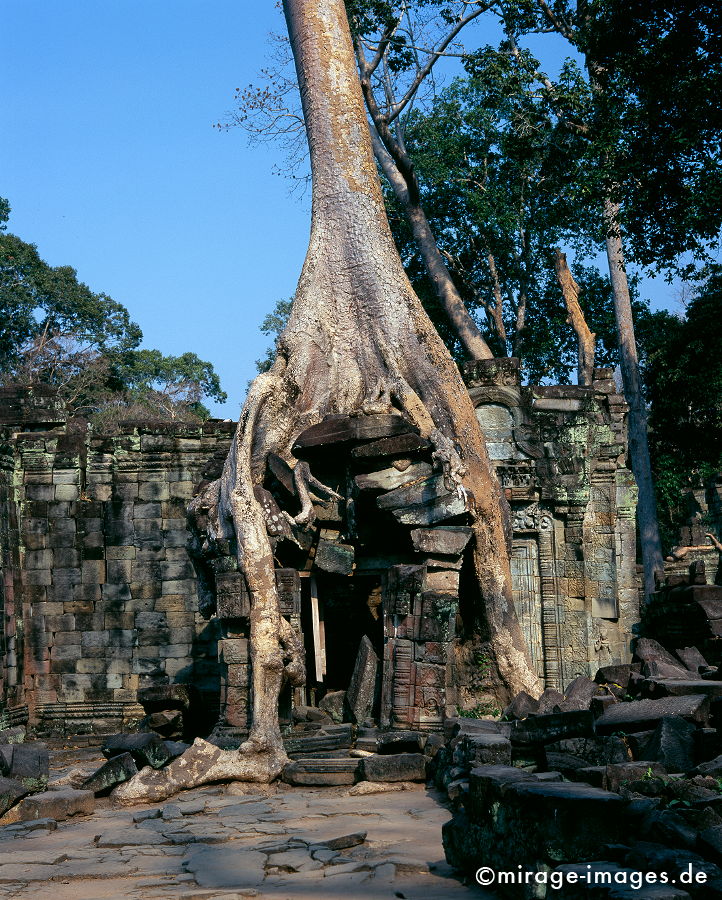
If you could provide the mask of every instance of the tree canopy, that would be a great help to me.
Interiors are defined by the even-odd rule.
[[[204,418],[209,414],[202,401],[207,398],[223,402],[226,397],[211,363],[199,359],[193,352],[167,357],[157,350],[139,349],[143,333],[122,304],[103,293],[97,293],[78,280],[76,271],[70,266],[52,267],[41,258],[36,246],[5,230],[10,211],[8,202],[0,197],[0,376],[4,382],[34,383],[39,381],[56,387],[72,413],[96,418],[108,428],[116,419],[137,416],[153,419]]]

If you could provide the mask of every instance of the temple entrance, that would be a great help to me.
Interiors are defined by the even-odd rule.
[[[302,580],[302,596],[301,625],[304,636],[307,666],[307,703],[316,706],[326,693],[337,691],[347,691],[351,682],[362,639],[367,637],[379,659],[383,659],[383,628],[381,602],[381,577],[374,574],[345,577],[318,571],[313,576]],[[378,718],[378,709],[373,709],[373,716]]]

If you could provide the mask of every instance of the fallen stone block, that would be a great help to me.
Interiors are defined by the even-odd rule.
[[[512,744],[546,744],[566,738],[594,736],[594,717],[591,711],[577,711],[534,716],[512,722],[510,737]]]
[[[108,792],[116,785],[122,783],[137,774],[138,769],[132,755],[128,752],[113,757],[104,764],[92,775],[82,783],[81,789],[91,791],[96,795]]]
[[[0,744],[0,774],[10,779],[19,781],[31,791],[37,791],[44,790],[47,786],[49,774],[49,755],[47,745],[37,742],[11,744]]]
[[[699,673],[711,668],[704,657],[697,647],[686,647],[675,650],[675,654],[687,669],[695,673]]]
[[[13,779],[9,779],[4,777],[0,777],[0,817],[4,814],[20,800],[29,793],[29,789],[22,783]]]
[[[11,744],[24,743],[26,736],[26,731],[24,726],[18,726],[0,730],[0,744]]]
[[[131,753],[139,769],[149,765],[157,770],[170,761],[172,757],[163,740],[156,733],[141,733],[139,734],[120,734],[106,738],[102,747],[102,753],[108,759],[124,753]]]
[[[561,762],[566,769],[575,769],[590,766],[605,766],[609,764],[628,762],[630,758],[628,747],[624,740],[617,735],[586,738],[572,738],[563,740],[546,745],[545,749],[546,757],[546,767],[557,769]]]
[[[149,686],[140,689],[137,694],[138,700],[148,714],[173,709],[188,711],[200,702],[200,694],[193,684],[166,684]]]
[[[7,812],[0,822],[4,825],[36,819],[53,819],[57,821],[61,821],[76,815],[90,815],[95,809],[95,797],[91,791],[83,790],[64,789],[57,791],[48,791],[27,796],[21,800]]]
[[[480,766],[472,770],[469,776],[469,793],[467,803],[467,807],[474,820],[484,821],[491,816],[492,806],[500,801],[509,786],[520,781],[534,781],[534,775],[521,769],[509,766]]]
[[[722,682],[702,679],[693,679],[689,677],[683,678],[668,678],[648,677],[642,683],[641,694],[643,698],[658,699],[669,696],[682,696],[696,694],[703,694],[708,696],[712,699],[722,698]]]
[[[353,741],[353,732],[352,725],[343,725],[327,726],[322,729],[310,734],[292,735],[284,737],[284,746],[287,754],[297,757],[306,757],[315,752],[336,750],[349,748]]]
[[[564,692],[563,700],[560,706],[562,712],[589,710],[592,699],[600,689],[598,684],[585,676],[580,675],[569,684]]]
[[[336,723],[339,724],[343,722],[344,714],[344,707],[346,696],[346,691],[333,691],[326,694],[319,703],[318,708],[327,715]]]
[[[596,731],[601,734],[610,734],[614,732],[629,732],[649,730],[656,727],[663,718],[679,716],[700,725],[708,725],[710,713],[710,701],[707,696],[697,694],[678,697],[668,697],[656,700],[641,700],[611,705],[596,721]]]
[[[621,664],[602,667],[596,673],[594,680],[597,684],[615,684],[626,690],[633,670],[633,666],[629,664]]]
[[[144,720],[149,728],[166,738],[170,738],[183,735],[183,714],[182,710],[176,709],[169,709],[151,713]]]
[[[367,757],[362,760],[362,770],[363,776],[367,781],[378,782],[426,781],[426,757],[422,754],[403,753],[392,755],[375,755],[371,757]]]
[[[423,784],[418,782],[376,782],[362,781],[357,784],[348,791],[348,796],[361,796],[379,793],[396,792],[422,789]]]
[[[504,710],[501,717],[506,720],[523,719],[530,715],[538,713],[539,707],[539,701],[530,696],[527,692],[521,690],[514,698],[508,706]]]
[[[538,714],[544,715],[562,711],[560,710],[565,698],[561,692],[552,688],[546,688],[541,695],[539,699]]]
[[[300,759],[287,764],[282,771],[282,780],[286,783],[301,786],[326,786],[353,785],[358,778],[360,760],[355,758],[343,759]]]
[[[672,678],[677,677],[688,677],[688,671],[677,659],[655,640],[643,637],[638,639],[635,646],[634,657],[642,663],[642,673],[646,676],[655,676]]]
[[[639,779],[650,777],[661,777],[667,774],[666,768],[657,761],[639,761],[608,765],[606,769],[605,788],[613,792],[618,792],[621,788]]]
[[[168,752],[171,756],[172,759],[176,758],[184,753],[191,745],[185,742],[165,740],[164,743]]]
[[[512,764],[512,744],[507,738],[500,734],[477,733],[473,734],[463,735],[461,743],[461,752],[466,764],[473,767],[485,765],[498,765],[507,766]]]
[[[673,717],[665,717],[659,723],[645,749],[649,760],[655,760],[662,764],[667,771],[673,773],[687,773],[694,767],[694,740],[695,726],[684,719]]]
[[[427,735],[421,732],[408,730],[383,733],[379,735],[377,745],[377,754],[386,755],[404,753],[423,753],[427,739]]]
[[[367,832],[363,831],[338,836],[338,837],[315,842],[308,847],[310,851],[328,850],[333,851],[338,851],[352,848],[366,842]]]

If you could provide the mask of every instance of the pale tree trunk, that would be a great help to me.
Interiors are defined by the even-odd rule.
[[[578,352],[578,384],[582,386],[591,386],[593,382],[593,375],[595,356],[595,334],[589,329],[584,314],[578,301],[580,290],[579,285],[573,277],[566,260],[566,255],[558,248],[555,255],[555,270],[567,310],[569,322],[576,335]]]
[[[625,398],[629,406],[628,427],[629,455],[638,490],[637,518],[639,527],[644,573],[644,591],[647,600],[655,588],[655,572],[663,570],[663,559],[657,518],[655,492],[650,460],[647,431],[647,414],[641,384],[630,293],[624,260],[622,241],[619,223],[619,205],[607,198],[604,207],[604,215],[607,234],[606,245],[619,342],[620,362]]]
[[[455,285],[438,246],[432,229],[419,199],[419,190],[411,163],[405,151],[397,147],[396,154],[403,154],[407,162],[408,174],[404,175],[380,138],[373,120],[370,125],[374,154],[391,187],[413,235],[428,276],[438,299],[448,318],[453,330],[467,355],[472,359],[492,359],[494,355],[468,311],[464,302]],[[389,134],[388,140],[394,140]]]
[[[262,507],[254,495],[254,486],[262,483],[269,451],[280,455],[295,466],[291,446],[300,432],[331,414],[401,413],[432,441],[448,482],[468,497],[474,532],[474,561],[497,668],[509,695],[524,689],[538,695],[539,686],[513,606],[501,490],[490,463],[471,401],[453,360],[412,289],[399,258],[387,220],[366,119],[343,0],[283,0],[304,110],[313,178],[311,236],[288,324],[278,343],[278,355],[272,368],[253,381],[221,479],[209,486],[195,505],[208,510],[209,532],[216,541],[237,539],[239,565],[251,595],[252,722],[249,740],[237,751],[221,751],[199,742],[189,752],[196,772],[200,755],[207,753],[214,772],[234,770],[239,780],[268,780],[278,775],[285,759],[278,721],[278,694],[285,679],[297,684],[303,679],[302,649],[296,634],[280,613],[273,558]],[[183,767],[184,756],[156,775],[138,775],[115,791],[116,799],[137,800],[143,790],[154,792],[153,799],[173,781],[188,787],[188,767]],[[294,474],[300,487],[309,474],[299,463]]]

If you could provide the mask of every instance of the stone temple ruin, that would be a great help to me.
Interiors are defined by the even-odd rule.
[[[138,692],[162,686],[191,685],[200,699],[195,730],[231,747],[245,736],[249,715],[248,596],[231,547],[212,559],[204,553],[201,514],[189,527],[185,508],[202,483],[219,475],[235,425],[213,420],[198,426],[127,423],[114,435],[102,435],[67,422],[64,411],[49,392],[5,389],[0,398],[0,527],[4,634],[0,646],[0,719],[3,727],[28,723],[39,736],[83,739],[127,730],[144,715]],[[473,631],[465,549],[470,535],[464,504],[433,470],[429,445],[398,416],[331,417],[299,435],[293,452],[344,499],[314,502],[315,522],[311,529],[292,528],[281,512],[298,510],[291,472],[281,458],[269,459],[266,481],[258,491],[274,542],[283,614],[304,633],[309,683],[281,698],[281,721],[290,724],[297,710],[320,706],[337,719],[368,727],[440,731],[446,718],[476,707],[484,697],[483,658],[462,654],[459,640]],[[513,518],[512,570],[515,603],[535,667],[545,686],[557,690],[603,666],[629,662],[632,627],[639,619],[638,581],[635,563],[635,486],[626,464],[625,405],[608,370],[596,369],[593,387],[521,386],[516,360],[498,360],[468,365],[464,375]]]

